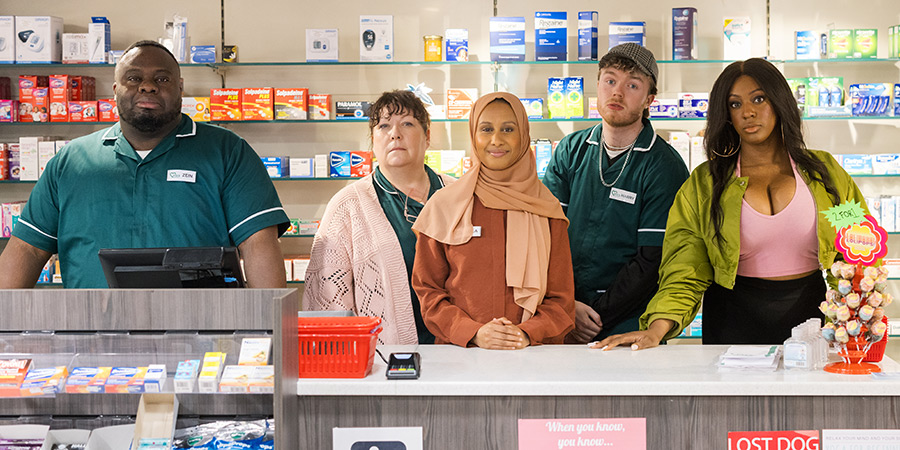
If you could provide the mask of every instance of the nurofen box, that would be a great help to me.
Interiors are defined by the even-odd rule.
[[[631,22],[610,22],[608,30],[609,34],[609,48],[622,44],[630,42],[635,43],[639,45],[646,46],[646,23],[642,21],[637,22],[633,21]]]
[[[25,377],[21,385],[20,392],[20,396],[29,396],[52,395],[59,393],[63,383],[67,375],[67,366],[57,366],[43,369],[31,369]]]
[[[834,29],[828,31],[828,57],[832,59],[840,59],[852,57],[853,49],[853,30],[849,29]]]
[[[241,120],[242,116],[241,113],[242,93],[241,89],[211,89],[210,94],[210,121]]]
[[[370,152],[366,151],[350,151],[350,177],[363,177],[372,173],[372,156]]]
[[[649,107],[650,118],[679,118],[679,101],[676,99],[664,99],[656,98]]]
[[[331,94],[311,94],[308,96],[309,112],[309,118],[313,120],[331,120]]]
[[[68,102],[71,100],[68,75],[49,75],[49,82],[48,98],[49,104],[49,120],[52,122],[65,122],[69,120],[68,113]]]
[[[272,120],[274,116],[273,100],[274,92],[274,88],[244,88],[242,94],[241,108],[242,114],[242,120],[248,121],[257,120]]]
[[[578,13],[578,60],[598,60],[598,11],[582,11]]]
[[[275,120],[305,120],[308,118],[307,111],[307,106],[308,88],[293,88],[287,89],[279,88],[275,88],[274,93],[274,106]]]
[[[468,61],[468,29],[446,29],[444,38],[445,44],[445,61]]]
[[[697,43],[698,35],[698,28],[697,9],[692,7],[686,7],[682,8],[673,8],[672,15],[673,60],[694,60],[698,59],[698,47]]]
[[[566,78],[560,77],[550,77],[548,80],[548,87],[547,102],[549,118],[553,119],[566,118]]]
[[[290,163],[290,158],[286,156],[281,157],[260,157],[271,179],[272,178],[278,178],[289,177]]]
[[[489,20],[490,54],[491,61],[524,61],[525,57],[525,17],[492,17]]]
[[[189,393],[193,392],[196,379],[200,365],[200,360],[185,360],[178,363],[175,374],[173,378],[175,391],[177,393]]]
[[[367,116],[370,105],[370,103],[365,101],[335,101],[335,117],[339,120],[367,120],[369,116]]]
[[[528,119],[543,119],[543,99],[539,98],[520,98],[521,101],[526,111]]]
[[[478,90],[474,88],[455,89],[451,88],[447,90],[447,119],[468,119],[471,112],[471,109],[478,97]]]
[[[65,391],[68,393],[102,393],[104,390],[104,386],[111,370],[111,367],[74,367],[67,378]]]
[[[205,122],[210,121],[211,117],[210,110],[210,97],[183,97],[181,112],[189,116],[194,122]]]
[[[60,63],[62,52],[61,41],[63,30],[63,18],[48,16],[15,16],[16,38],[13,44],[11,41],[8,45],[15,45],[16,51],[16,64],[42,63]]]
[[[97,101],[68,101],[69,117],[69,122],[94,122],[98,121],[97,106]]]
[[[869,59],[877,57],[878,29],[855,29],[853,37],[853,51],[852,56],[855,58],[867,58]]]
[[[566,118],[584,118],[584,106],[583,77],[565,77],[566,111]]]
[[[330,167],[330,177],[350,177],[351,156],[349,151],[334,151],[329,153]]]
[[[567,58],[567,12],[563,11],[545,12],[547,11],[537,11],[534,18],[535,36],[535,55],[536,61],[565,61]]]

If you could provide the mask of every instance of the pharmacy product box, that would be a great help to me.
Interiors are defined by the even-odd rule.
[[[63,33],[62,38],[62,64],[85,64],[89,63],[90,54],[89,47],[89,34],[85,33]]]
[[[844,154],[842,157],[842,166],[847,173],[851,175],[865,175],[873,173],[873,169],[871,155],[861,154]]]
[[[709,107],[709,93],[679,93],[679,118],[705,118]]]
[[[548,108],[549,118],[553,119],[566,118],[566,109],[567,105],[566,100],[566,78],[562,77],[550,77],[548,80],[547,104]]]
[[[650,118],[679,118],[679,101],[676,99],[665,99],[656,98],[649,106]]]
[[[893,175],[900,174],[900,154],[894,153],[890,154],[880,154],[872,155],[872,173],[876,175]]]
[[[98,122],[116,122],[119,120],[119,116],[116,101],[112,99],[100,99],[97,101],[98,117]],[[208,107],[207,109],[206,119],[208,122]],[[184,107],[182,107],[182,112],[184,112]],[[207,105],[208,103],[208,97],[207,99]]]
[[[393,61],[393,16],[389,15],[360,15],[360,24],[359,28],[360,38],[360,61]]]
[[[595,61],[598,60],[598,25],[599,17],[597,11],[582,11],[578,13],[578,60],[582,61],[587,60]]]
[[[18,121],[19,106],[19,102],[16,100],[0,100],[0,123],[10,123]]]
[[[478,97],[478,90],[474,88],[454,89],[447,89],[447,119],[468,119],[471,111],[471,109]]]
[[[878,29],[855,29],[853,37],[853,58],[859,58],[872,59],[877,58]]]
[[[669,132],[667,141],[677,152],[687,164],[690,160],[690,136],[688,132],[674,131]]]
[[[300,158],[290,157],[290,178],[310,178],[314,176],[314,158]]]
[[[316,154],[314,157],[314,172],[315,178],[325,178],[329,177],[330,169],[330,154]]]
[[[852,107],[852,116],[889,116],[891,113],[893,84],[888,83],[865,83],[861,84],[851,84],[848,90]]]
[[[162,391],[167,377],[167,369],[165,364],[150,364],[148,367],[143,380],[143,391],[150,393],[157,393]]]
[[[865,197],[865,201],[869,211],[870,215],[875,218],[878,223],[882,222],[881,221],[881,202],[880,197]]]
[[[183,97],[181,112],[189,116],[194,122],[207,122],[211,120],[210,107],[210,97]]]
[[[584,118],[584,82],[582,77],[565,77],[565,84],[566,118]]]
[[[335,118],[339,120],[367,120],[369,116],[367,116],[370,105],[370,103],[365,101],[335,101]]]
[[[700,136],[692,136],[690,140],[690,161],[685,161],[686,164],[691,170],[707,160],[704,142],[704,137]]]
[[[10,64],[15,63],[16,55],[16,45],[15,20],[14,16],[4,16],[0,15],[0,64]]]
[[[316,233],[318,229],[320,221],[316,220],[308,220],[296,219],[292,221],[292,226],[296,227],[298,234],[303,235],[312,235]]]
[[[66,381],[65,391],[68,393],[102,393],[104,390],[104,386],[111,370],[111,367],[74,367],[71,371]]]
[[[178,363],[173,379],[174,383],[175,392],[180,393],[189,393],[194,391],[194,386],[200,365],[200,360],[185,360]]]
[[[41,63],[60,63],[62,54],[61,40],[63,31],[63,18],[51,16],[15,16],[15,27],[17,38],[15,42],[17,64]]]
[[[78,429],[55,429],[48,431],[40,450],[47,450],[71,448],[80,448],[71,444],[76,444],[85,445],[89,439],[91,431]]]
[[[272,346],[272,338],[266,337],[261,338],[243,338],[241,343],[238,360],[238,365],[251,366],[264,365],[268,364],[270,354]]]
[[[835,59],[852,58],[853,48],[853,30],[849,29],[834,29],[828,31],[828,58]]]
[[[281,88],[275,88],[274,95],[274,111],[276,120],[305,120],[308,118],[307,113],[307,108],[308,88],[291,88],[287,89]]]
[[[176,394],[145,393],[141,397],[134,426],[134,432],[131,449],[141,449],[147,447],[139,445],[142,441],[155,440],[167,441],[168,445],[164,448],[171,448],[175,430],[179,406]]]
[[[301,257],[292,259],[292,273],[294,281],[304,281],[306,272],[311,258],[307,257]]]
[[[196,64],[211,64],[216,62],[216,45],[197,45],[190,47],[190,62]]]
[[[23,181],[37,181],[39,173],[38,169],[39,165],[38,146],[38,142],[44,139],[41,137],[30,137],[24,136],[19,138],[19,179]]]
[[[429,167],[436,172],[440,173],[441,169],[441,151],[435,150],[427,150],[425,153],[425,165]]]
[[[290,158],[286,156],[280,157],[260,157],[271,179],[272,178],[278,178],[289,177],[290,163]]]
[[[543,177],[549,164],[552,154],[552,144],[550,140],[546,139],[539,139],[534,142],[533,147],[535,153],[535,157],[538,177]]]
[[[17,143],[10,143],[7,150],[8,162],[8,172],[9,176],[8,179],[13,180],[20,180],[21,174],[21,156],[20,145]],[[9,237],[9,235],[5,235],[4,237]]]
[[[248,387],[250,393],[274,393],[274,365],[266,365],[264,366],[255,366],[250,376]]]
[[[216,121],[241,120],[242,89],[210,89],[210,117],[211,121]]]
[[[110,372],[105,384],[104,389],[105,393],[128,393],[127,387],[136,379],[142,379],[147,369],[146,367],[113,367]]]
[[[736,17],[724,17],[723,38],[724,60],[744,60],[751,58],[751,41],[750,37],[751,31],[751,21],[750,17],[742,16]]]
[[[242,90],[241,109],[241,114],[242,120],[248,121],[263,120],[272,120],[274,116],[273,100],[274,92],[274,88],[245,88]]]
[[[352,151],[350,154],[350,177],[363,177],[372,173],[372,156],[370,152],[366,151]]]
[[[68,101],[72,100],[70,95],[69,82],[69,75],[49,75],[48,99],[49,103],[49,120],[52,122],[64,122],[69,121],[68,112]]]
[[[89,52],[90,50],[89,62],[96,64],[104,64],[108,63],[110,48],[111,50],[110,27],[110,23],[106,17],[96,16],[91,16],[91,22],[88,26],[89,42]]]
[[[49,88],[45,87],[35,87],[33,88],[20,89],[19,108],[19,120],[22,122],[49,122]]]
[[[97,105],[97,101],[68,101],[69,118],[69,122],[98,122]]]
[[[597,97],[588,97],[588,118],[593,119],[597,119],[601,118],[599,111],[597,108]]]
[[[688,7],[672,9],[672,32],[673,60],[694,60],[698,59],[698,47],[697,43],[698,35],[698,13],[696,8]]]
[[[633,22],[609,22],[609,48],[622,44],[630,42],[645,46],[646,44],[646,22]]]
[[[223,369],[225,360],[227,355],[221,352],[206,352],[197,378],[200,393],[212,393],[217,392],[218,382]]]
[[[38,141],[38,177],[42,176],[47,164],[56,154],[56,145],[55,141]]]
[[[0,210],[2,210],[2,237],[11,237],[12,230],[15,228],[24,206],[25,202],[13,202],[11,203],[4,203],[0,206]]]
[[[5,397],[16,397],[20,395],[19,390],[32,364],[32,359],[16,358],[14,359],[0,359],[0,396]]]
[[[492,61],[525,61],[525,21],[524,17],[492,17],[489,19],[490,41],[490,57]]]
[[[463,167],[462,162],[466,152],[462,150],[440,150],[440,173],[442,173],[458,178],[463,175]]]
[[[330,177],[350,177],[351,156],[349,151],[334,151],[329,153],[330,167]]]
[[[821,53],[820,33],[813,31],[797,31],[795,34],[795,59],[801,60],[818,59],[823,59],[826,55]]]
[[[445,61],[468,61],[468,29],[446,29],[444,38],[445,46]]]
[[[535,34],[535,55],[536,61],[567,61],[567,14],[565,11],[555,12],[549,12],[537,11],[534,18]]]
[[[881,196],[881,222],[879,223],[886,231],[891,232],[896,231],[896,214],[898,207],[897,203],[898,198],[893,196]]]
[[[312,120],[331,120],[331,94],[310,94],[308,97],[309,115]]]
[[[331,29],[306,29],[306,62],[338,62],[339,58],[338,29],[333,28]]]
[[[5,180],[9,179],[8,144],[0,143],[0,180]],[[2,223],[2,218],[0,218],[0,223]]]
[[[900,84],[894,84],[893,91],[893,115],[896,117],[900,117]]]
[[[226,393],[249,393],[248,385],[250,377],[254,371],[254,367],[250,366],[232,365],[227,365],[224,369],[219,385],[219,392]]]
[[[539,98],[520,98],[522,103],[524,108],[525,108],[528,119],[543,119],[543,99]]]

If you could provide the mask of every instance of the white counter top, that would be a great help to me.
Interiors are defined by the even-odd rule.
[[[443,345],[417,346],[386,346],[378,348],[387,359],[391,352],[419,351],[422,359],[421,377],[417,380],[386,380],[385,375],[386,364],[376,355],[372,372],[365,379],[299,379],[298,395],[325,396],[823,396],[900,395],[900,380],[875,380],[869,375],[837,375],[824,372],[797,372],[793,371],[718,373],[715,363],[728,346],[672,345],[638,351],[622,348],[606,351],[590,349],[583,345],[541,346],[514,351],[499,351]],[[900,365],[887,357],[879,364],[884,372],[900,372]]]

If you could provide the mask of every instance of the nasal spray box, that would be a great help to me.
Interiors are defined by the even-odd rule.
[[[92,16],[91,22],[88,26],[89,62],[95,64],[107,64],[108,58],[111,46],[110,35],[110,23],[106,17]]]
[[[582,61],[586,60],[590,61],[594,61],[598,60],[598,11],[583,11],[578,13],[578,60]]]
[[[11,64],[15,62],[16,56],[16,44],[15,21],[14,16],[0,16],[0,64]]]
[[[14,43],[16,51],[16,63],[20,64],[37,63],[60,63],[62,54],[61,42],[63,30],[63,18],[51,16],[15,16],[15,26],[16,38]]]
[[[539,11],[535,13],[535,55],[536,61],[563,61],[567,60],[567,12],[543,12]]]
[[[360,15],[360,61],[393,61],[393,16],[389,15]]]
[[[339,60],[338,29],[306,29],[306,58],[307,62],[336,62]]]
[[[489,19],[490,41],[490,52],[492,61],[525,61],[525,21],[524,17],[492,17]]]
[[[622,44],[630,42],[635,43],[639,45],[646,46],[646,22],[609,22],[609,48]]]
[[[724,59],[729,60],[745,60],[751,58],[751,22],[750,17],[741,16],[739,17],[725,17],[723,28],[723,41]]]
[[[444,38],[445,44],[445,61],[468,61],[468,29],[446,29]]]
[[[672,13],[672,30],[673,60],[694,60],[698,59],[698,47],[697,43],[698,33],[698,13],[696,8],[690,7],[684,7],[682,8],[673,8]]]

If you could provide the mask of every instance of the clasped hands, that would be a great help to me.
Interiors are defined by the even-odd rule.
[[[511,350],[524,348],[530,345],[530,340],[527,334],[505,317],[493,319],[479,328],[475,336],[471,341],[475,346],[486,349]]]

